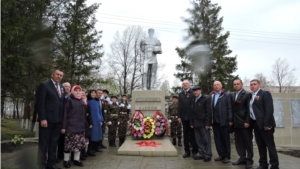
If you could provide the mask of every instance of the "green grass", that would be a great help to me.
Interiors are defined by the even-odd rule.
[[[16,135],[22,135],[20,136],[26,138],[30,137],[34,137],[35,136],[35,132],[32,132],[26,129],[20,128],[18,125],[18,120],[16,119],[3,119],[1,122],[1,141],[5,140],[9,140],[13,138]]]

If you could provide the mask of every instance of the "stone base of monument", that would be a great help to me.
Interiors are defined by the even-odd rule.
[[[157,145],[156,147],[146,146],[140,146],[137,144],[135,144],[144,140],[135,140],[131,137],[127,137],[125,141],[119,149],[118,148],[117,154],[120,155],[125,155],[144,156],[162,157],[167,156],[165,157],[172,156],[177,156],[177,151],[176,149],[171,142],[167,137],[163,138],[155,138],[150,140],[160,143],[162,145]]]

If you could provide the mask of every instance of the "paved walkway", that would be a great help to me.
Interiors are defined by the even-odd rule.
[[[79,167],[72,165],[70,169],[199,169],[197,168],[206,169],[244,169],[243,165],[238,166],[234,166],[231,164],[224,164],[221,162],[209,161],[211,162],[204,162],[201,160],[194,160],[190,157],[186,158],[182,158],[184,151],[183,147],[176,146],[178,153],[178,157],[153,157],[131,156],[121,156],[116,154],[118,148],[111,148],[103,149],[103,152],[97,153],[97,156],[93,157],[88,157],[87,161],[83,161],[85,167]],[[1,153],[1,169],[34,169],[34,165],[36,161],[37,147],[33,147],[22,151],[18,151],[14,153]],[[280,169],[300,169],[300,158],[296,158],[278,153],[280,161]],[[258,151],[256,147],[254,149],[254,168],[258,167]],[[232,153],[232,162],[238,159],[234,144],[231,145]],[[214,143],[212,144],[213,154],[213,158],[217,158],[217,155]],[[57,166],[64,168],[61,161]],[[108,145],[107,139],[103,142]]]

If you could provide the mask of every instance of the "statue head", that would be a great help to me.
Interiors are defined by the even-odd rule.
[[[149,28],[148,31],[149,37],[153,37],[154,31],[154,29],[153,28]]]

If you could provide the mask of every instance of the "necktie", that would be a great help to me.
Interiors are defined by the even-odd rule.
[[[255,93],[252,93],[252,97],[250,103],[250,117],[254,120],[256,120],[253,110],[252,106],[254,101]]]
[[[55,83],[56,89],[58,93],[58,96],[61,97],[58,86],[58,83]]]
[[[236,101],[238,96],[239,92],[236,93],[235,101]]]

